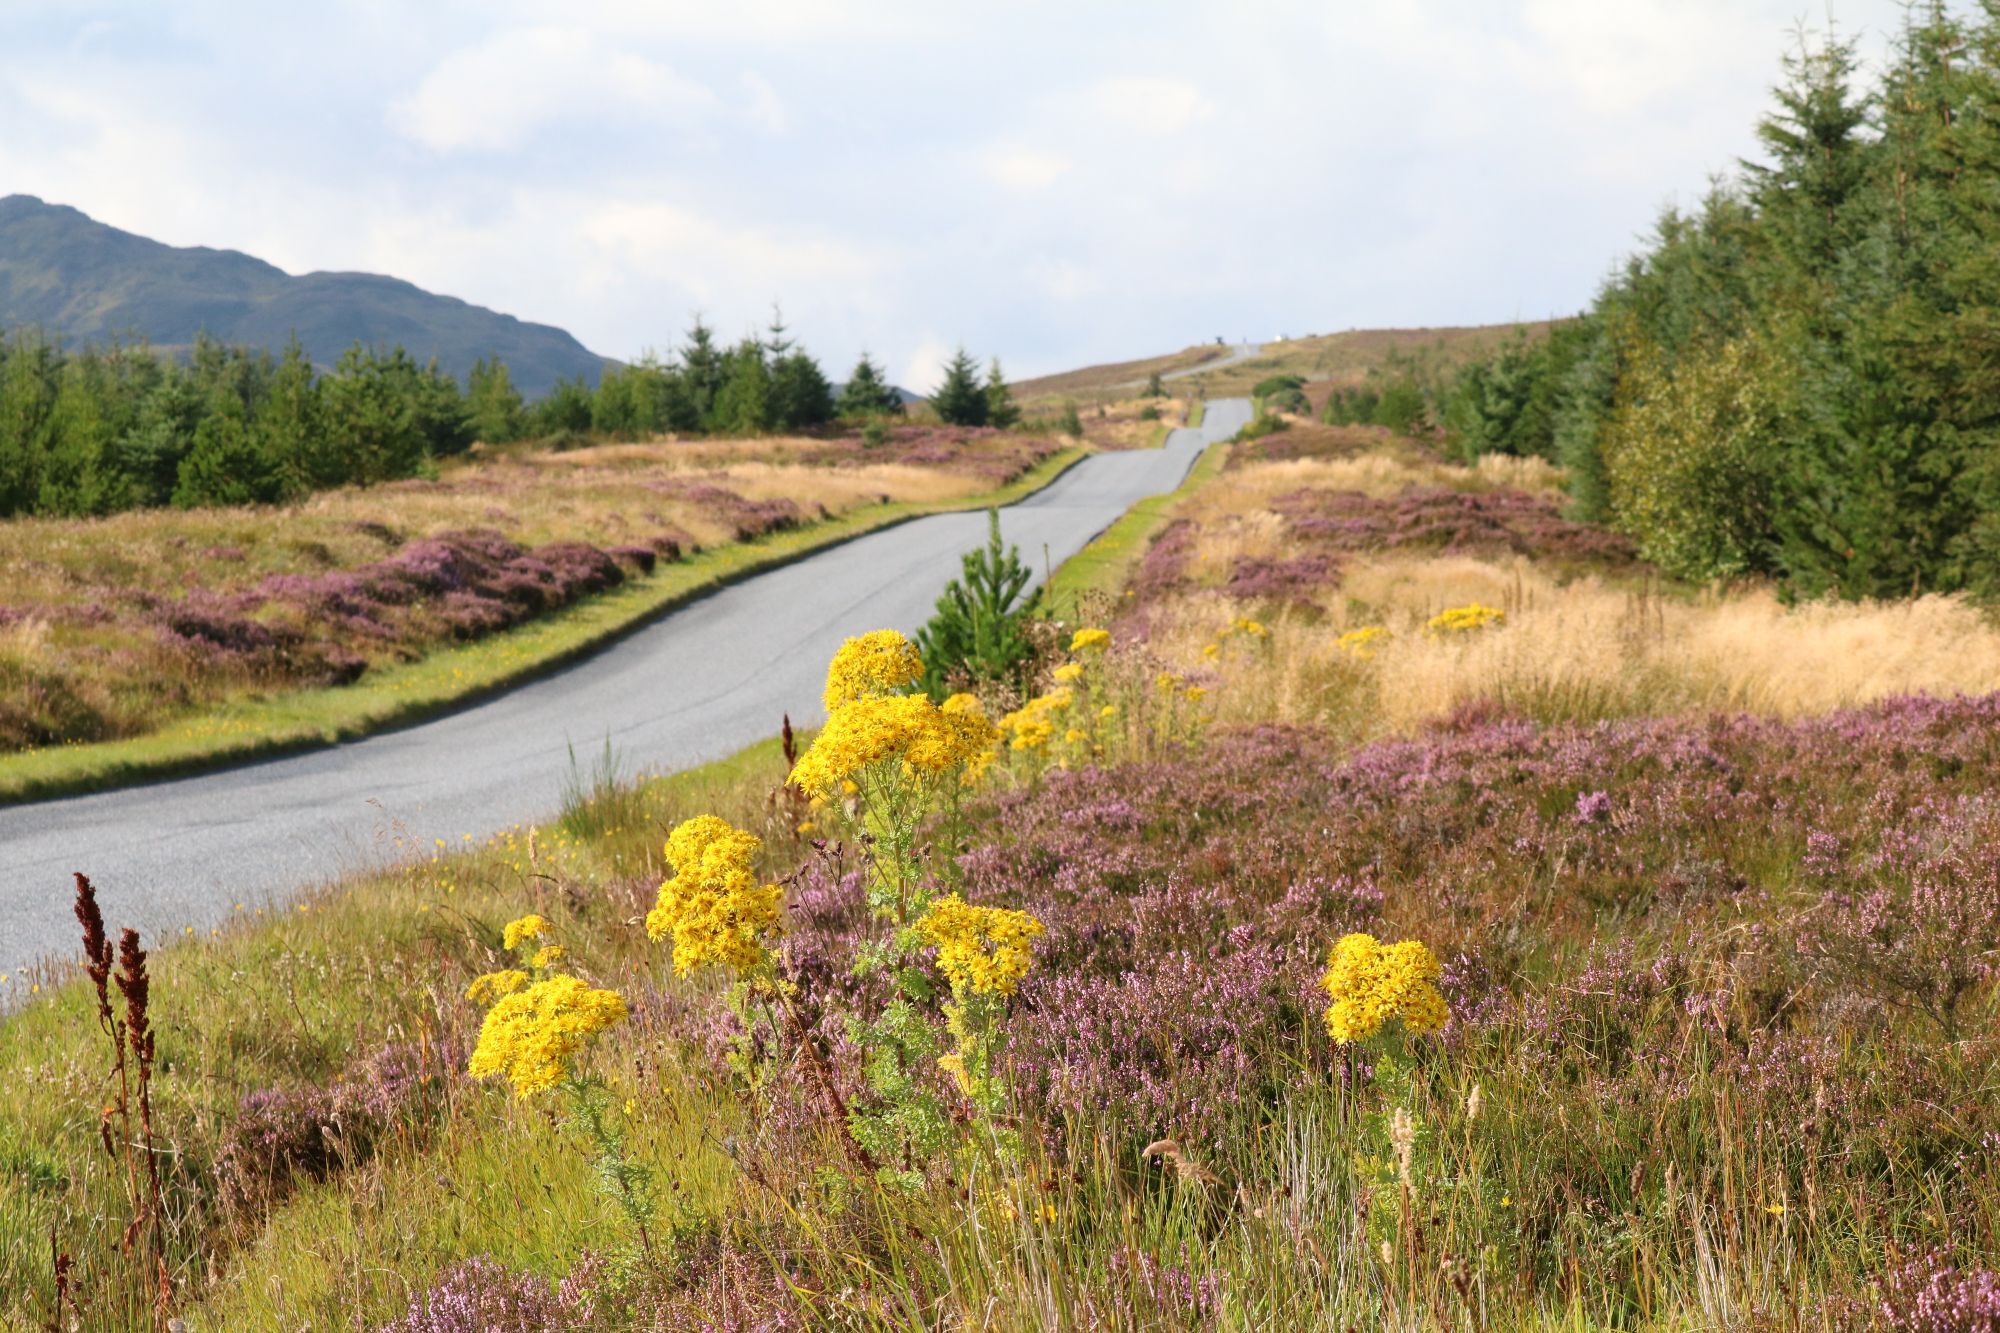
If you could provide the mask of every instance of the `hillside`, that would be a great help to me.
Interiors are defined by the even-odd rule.
[[[1068,399],[1086,405],[1123,396],[1156,370],[1169,378],[1184,374],[1192,379],[1199,396],[1240,395],[1271,374],[1298,374],[1314,385],[1355,385],[1395,355],[1446,368],[1489,355],[1523,330],[1531,338],[1542,336],[1550,326],[1546,320],[1517,324],[1424,328],[1353,330],[1266,342],[1256,357],[1228,361],[1230,348],[1205,343],[1163,356],[1089,367],[1015,383],[1012,390],[1025,402]]]
[[[462,378],[477,357],[495,355],[507,363],[517,386],[530,397],[546,392],[561,375],[595,378],[604,361],[562,329],[524,321],[383,275],[316,271],[298,277],[239,251],[173,247],[95,221],[78,210],[25,195],[0,197],[0,330],[33,325],[78,341],[136,334],[161,347],[183,347],[202,331],[224,342],[276,348],[295,332],[316,364],[330,365],[350,343],[401,344],[422,360],[435,356],[442,367]]]

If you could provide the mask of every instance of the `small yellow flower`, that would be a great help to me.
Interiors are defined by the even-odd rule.
[[[1449,608],[1430,619],[1426,624],[1426,631],[1435,634],[1468,633],[1501,623],[1505,618],[1505,611],[1478,603],[1472,603],[1464,606]]]
[[[531,966],[538,969],[549,969],[566,956],[565,946],[558,944],[548,944],[537,950],[531,961]]]
[[[1084,674],[1084,666],[1079,663],[1067,663],[1055,669],[1052,674],[1055,681],[1065,684],[1071,684],[1081,679]]]
[[[487,1012],[467,1071],[475,1077],[505,1075],[519,1098],[557,1085],[570,1075],[570,1062],[596,1035],[626,1018],[628,1010],[622,998],[614,991],[592,988],[573,976],[557,975],[503,997]]]
[[[548,932],[548,922],[538,914],[529,914],[511,921],[504,926],[503,939],[504,947],[511,950],[517,947],[524,941],[542,938]]]
[[[1362,660],[1371,659],[1379,645],[1391,638],[1391,632],[1384,626],[1365,626],[1348,631],[1336,639],[1334,646]]]
[[[1202,655],[1205,659],[1214,660],[1221,655],[1222,649],[1220,643],[1212,642],[1205,645],[1202,650]]]
[[[1107,703],[1100,708],[1099,713],[1100,718],[1107,719],[1114,717],[1118,711],[1116,705]]]
[[[759,884],[752,862],[762,840],[712,815],[702,815],[679,824],[670,834],[664,851],[675,874],[661,885],[655,906],[646,918],[646,930],[655,941],[672,934],[675,972],[681,976],[706,963],[721,963],[741,972],[756,968],[766,957],[764,939],[778,930],[784,890],[775,883]]]
[[[516,969],[506,970],[480,975],[470,984],[466,993],[467,998],[477,1004],[488,1005],[527,986],[531,979],[526,972]]]
[[[1171,692],[1178,688],[1181,682],[1179,677],[1170,672],[1162,671],[1155,677],[1155,685],[1162,693]]]
[[[1069,646],[1069,652],[1095,651],[1107,648],[1111,640],[1108,631],[1095,627],[1079,629],[1075,632]]]
[[[1769,1214],[1776,1217],[1782,1217],[1786,1211],[1785,1205],[1781,1203],[1774,1203],[1766,1206],[1765,1211]]]
[[[1206,687],[1195,685],[1187,687],[1184,692],[1185,698],[1191,702],[1199,702],[1208,692]]]

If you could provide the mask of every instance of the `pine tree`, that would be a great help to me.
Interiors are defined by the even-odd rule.
[[[504,443],[520,438],[524,425],[522,396],[513,383],[508,367],[497,357],[475,360],[468,377],[467,405],[478,440],[492,444]]]
[[[716,344],[713,333],[698,314],[688,332],[679,356],[697,429],[704,430],[712,429],[711,416],[716,398],[721,389],[724,374],[722,350]]]
[[[1009,429],[1019,423],[1021,413],[1013,401],[999,361],[997,357],[991,360],[984,390],[987,403],[986,424],[1001,429]]]
[[[990,510],[988,543],[963,555],[961,575],[951,581],[937,603],[933,617],[918,634],[915,643],[925,668],[925,689],[941,701],[950,693],[952,677],[963,672],[981,680],[1003,680],[1033,653],[1024,627],[1028,606],[1019,600],[1033,573],[1020,559],[1018,548],[1003,542],[996,510]]]
[[[838,402],[839,415],[850,418],[901,413],[903,409],[902,398],[888,383],[868,354],[863,352],[841,390]]]
[[[723,363],[724,378],[711,410],[709,428],[713,433],[731,435],[753,435],[767,430],[771,423],[771,377],[763,345],[756,338],[746,338],[725,355]]]
[[[810,429],[826,424],[834,417],[834,403],[831,387],[816,360],[802,350],[793,349],[776,358],[771,368],[770,415],[773,426],[780,429]]]
[[[272,377],[254,420],[260,451],[271,465],[275,498],[295,499],[317,489],[337,484],[346,476],[346,463],[321,419],[317,381],[296,335],[290,339]]]
[[[192,446],[180,463],[171,502],[181,508],[220,505],[240,505],[267,501],[275,497],[276,478],[245,418],[243,406],[232,393],[219,393],[195,430]]]
[[[947,364],[944,380],[931,398],[931,404],[943,423],[962,426],[982,426],[987,424],[990,403],[985,390],[980,381],[976,363],[962,346]]]

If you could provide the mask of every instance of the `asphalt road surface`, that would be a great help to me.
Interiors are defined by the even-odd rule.
[[[71,871],[91,874],[113,926],[137,925],[150,941],[208,927],[230,915],[234,904],[278,906],[299,889],[397,857],[395,837],[426,847],[549,816],[558,808],[572,744],[585,765],[610,742],[626,771],[673,771],[729,754],[777,731],[784,712],[801,724],[818,721],[826,663],[844,637],[887,626],[912,631],[924,622],[963,553],[985,541],[985,513],[927,517],[854,540],[707,595],[563,671],[452,714],[345,744],[192,777],[0,810],[0,972],[75,948]],[[1162,449],[1098,454],[1076,465],[1053,485],[1002,512],[1003,533],[1038,570],[1072,555],[1137,501],[1176,487],[1201,451],[1249,421],[1247,399],[1212,400],[1200,428],[1173,430]]]

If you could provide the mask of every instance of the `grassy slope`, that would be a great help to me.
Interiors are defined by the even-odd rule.
[[[711,548],[552,615],[491,637],[369,675],[355,685],[289,692],[183,719],[164,732],[120,741],[57,747],[0,757],[0,801],[20,801],[91,790],[345,740],[449,710],[587,654],[697,596],[845,540],[917,517],[1011,503],[1046,486],[1085,455],[1074,447],[1052,456],[1014,482],[993,492],[940,504],[894,503],[740,544]]]

